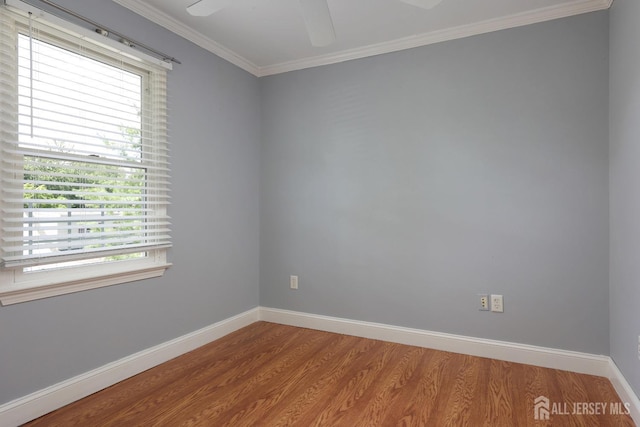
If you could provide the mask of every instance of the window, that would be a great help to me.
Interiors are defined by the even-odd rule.
[[[0,204],[1,222],[0,301],[5,304],[162,275],[167,266],[166,252],[170,244],[168,208],[168,147],[166,137],[166,70],[156,65],[124,54],[37,19],[0,6],[0,56],[0,91],[2,107],[0,111],[1,189]]]

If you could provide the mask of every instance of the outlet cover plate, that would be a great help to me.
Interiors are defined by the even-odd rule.
[[[493,312],[504,313],[503,297],[502,295],[491,295],[490,303],[491,305],[491,311]]]

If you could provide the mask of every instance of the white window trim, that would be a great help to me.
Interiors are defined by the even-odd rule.
[[[20,269],[0,269],[0,304],[8,305],[103,287],[132,282],[152,278],[161,277],[172,264],[167,262],[167,248],[148,251],[148,256],[143,259],[130,260],[113,262],[106,264],[95,264],[78,267],[64,268],[42,272],[25,273]],[[38,19],[42,19],[55,28],[90,39],[97,45],[111,50],[117,53],[144,63],[158,65],[166,69],[171,69],[171,64],[124,46],[118,46],[116,42],[109,39],[102,40],[90,31],[49,14],[24,3],[13,0],[8,0],[7,3],[33,13]]]
[[[128,270],[124,270],[114,269],[112,265],[102,268],[111,272],[98,275],[89,278],[85,277],[74,280],[67,279],[63,282],[45,283],[34,285],[33,283],[25,282],[19,285],[7,286],[2,286],[0,292],[0,301],[4,306],[8,305],[77,292],[86,290],[132,282],[152,278],[161,277],[164,273],[172,264],[168,263],[158,264],[150,263],[145,268],[139,265],[133,269],[130,265]],[[13,271],[8,271],[2,273],[0,280],[4,283],[5,279],[12,280],[12,277],[6,278],[2,276],[10,276]]]

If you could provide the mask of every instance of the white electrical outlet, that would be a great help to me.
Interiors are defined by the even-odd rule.
[[[480,294],[478,295],[479,299],[479,310],[482,311],[488,311],[490,310],[489,305],[489,298],[488,294]]]
[[[291,275],[290,278],[290,288],[293,289],[298,289],[298,276],[294,275]]]
[[[502,295],[491,295],[491,311],[493,312],[497,312],[501,313],[504,312],[503,297]]]

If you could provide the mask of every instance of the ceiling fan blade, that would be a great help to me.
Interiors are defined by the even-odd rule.
[[[314,47],[321,47],[331,45],[336,39],[336,37],[332,20],[327,2],[327,0],[300,0],[303,17],[311,43]]]
[[[430,9],[436,6],[441,3],[442,0],[399,0],[407,4],[415,6],[421,8],[426,9]]]
[[[194,16],[208,16],[222,9],[228,5],[232,0],[201,0],[187,7],[186,9],[188,13]]]

